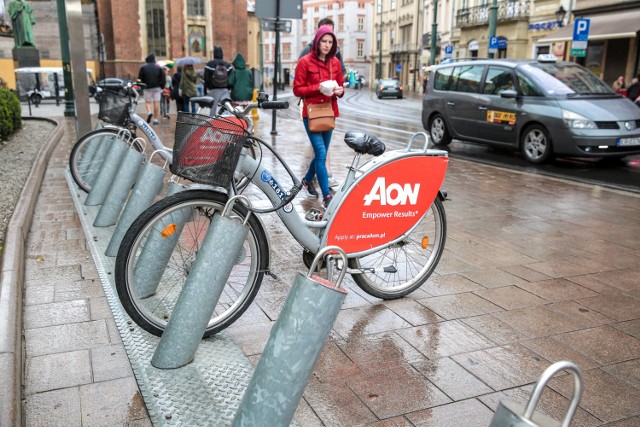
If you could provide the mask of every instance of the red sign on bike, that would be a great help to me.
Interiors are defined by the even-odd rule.
[[[347,253],[357,253],[381,246],[400,237],[414,226],[425,214],[433,202],[443,182],[448,162],[448,157],[430,156],[416,156],[399,159],[377,168],[357,182],[333,217],[326,235],[326,245],[335,245],[340,247]]]

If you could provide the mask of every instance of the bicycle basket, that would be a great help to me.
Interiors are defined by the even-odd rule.
[[[129,101],[128,97],[123,93],[104,89],[96,97],[99,103],[99,110],[98,117],[99,119],[108,123],[120,126],[124,126],[126,123],[128,113]]]
[[[249,134],[243,121],[232,117],[213,117],[183,112],[179,112],[176,123],[175,140],[173,151],[173,161],[170,167],[172,173],[195,182],[222,187],[228,187],[234,174],[244,142]]]

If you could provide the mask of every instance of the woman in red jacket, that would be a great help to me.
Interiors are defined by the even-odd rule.
[[[337,40],[331,28],[325,24],[318,29],[315,36],[311,52],[300,59],[296,67],[293,89],[294,94],[303,99],[302,110],[303,122],[314,151],[314,156],[302,183],[310,194],[317,197],[318,194],[313,184],[313,179],[317,176],[323,197],[323,207],[327,207],[331,200],[326,163],[327,152],[329,148],[332,131],[316,132],[309,132],[308,122],[307,105],[331,102],[335,117],[339,116],[337,98],[344,95],[342,70],[340,62],[335,56],[337,49]],[[324,94],[321,90],[321,83],[331,81],[336,82],[332,89],[326,90],[332,85],[325,83],[323,86]]]

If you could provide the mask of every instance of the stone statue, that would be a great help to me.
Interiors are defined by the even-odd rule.
[[[25,0],[12,0],[8,6],[8,12],[11,18],[15,43],[15,47],[33,47],[35,44],[32,28],[36,23],[31,6]]]

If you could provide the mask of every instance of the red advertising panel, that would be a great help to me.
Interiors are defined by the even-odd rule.
[[[417,223],[430,207],[438,192],[444,179],[448,161],[448,157],[417,156],[400,159],[379,167],[367,175],[360,181],[356,183],[335,215],[326,234],[326,245],[335,245],[340,247],[347,253],[358,253],[382,245],[399,237]]]

